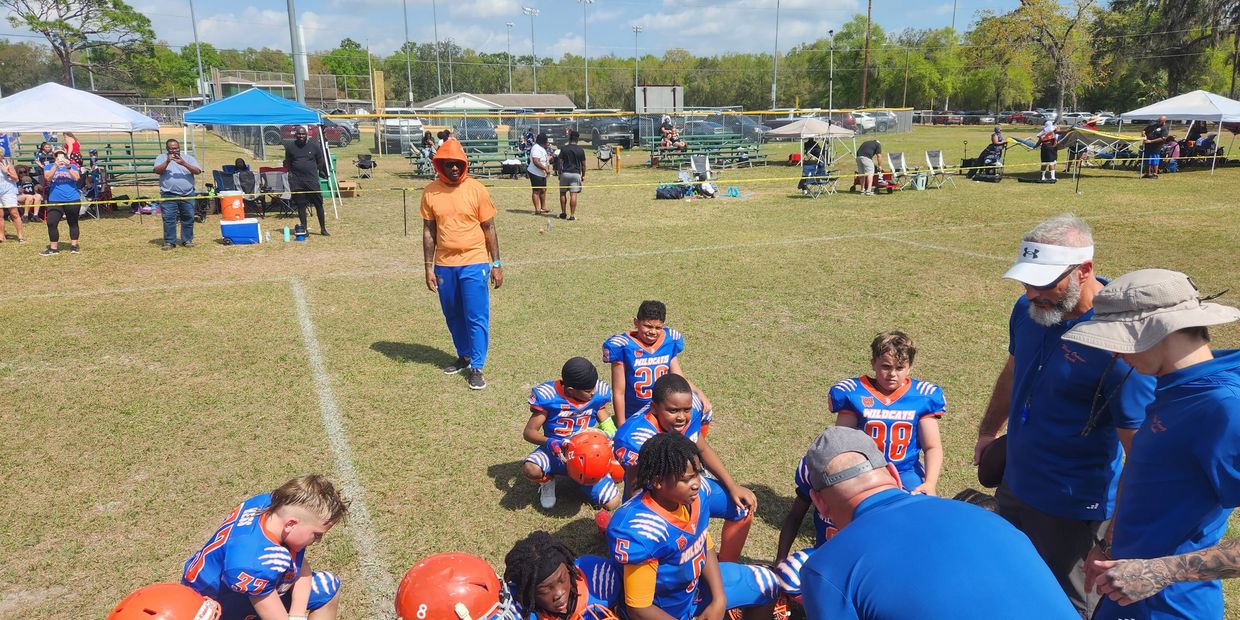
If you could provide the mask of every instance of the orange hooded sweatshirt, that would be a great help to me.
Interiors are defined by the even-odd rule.
[[[473,178],[468,177],[468,159],[460,143],[455,139],[447,139],[431,159],[439,177],[424,188],[420,208],[421,217],[425,220],[434,222],[436,229],[435,264],[441,266],[459,266],[490,262],[481,225],[495,217],[496,209],[485,187]],[[456,160],[465,162],[465,169],[457,182],[453,183],[448,180],[442,169],[443,160]]]

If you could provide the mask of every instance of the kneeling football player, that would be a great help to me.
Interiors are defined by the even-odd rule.
[[[504,579],[527,620],[614,620],[621,589],[621,568],[614,560],[587,555],[578,557],[560,541],[546,531],[536,531],[515,544],[505,558]]]

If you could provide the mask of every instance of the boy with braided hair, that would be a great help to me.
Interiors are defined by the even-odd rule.
[[[642,445],[640,462],[632,474],[639,491],[616,511],[608,526],[607,542],[614,559],[623,566],[624,602],[628,617],[634,620],[692,619],[721,620],[727,609],[744,608],[744,618],[768,618],[779,591],[770,568],[718,561],[708,533],[709,517],[705,505],[708,500],[703,482],[702,454],[697,444],[680,433],[660,433]]]
[[[616,616],[613,610],[620,601],[620,567],[612,560],[590,555],[577,557],[569,548],[548,532],[536,531],[517,542],[505,557],[504,579],[526,620],[614,620]]]

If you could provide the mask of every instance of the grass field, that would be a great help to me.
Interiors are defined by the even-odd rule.
[[[345,618],[376,618],[389,609],[393,585],[416,559],[443,550],[471,551],[498,565],[513,542],[535,528],[557,532],[582,552],[600,552],[589,507],[563,485],[554,510],[538,509],[535,488],[519,478],[519,463],[531,447],[520,440],[529,388],[556,375],[565,358],[582,354],[598,362],[602,340],[626,327],[641,299],[665,300],[671,324],[687,335],[684,369],[716,404],[712,442],[737,479],[755,490],[761,504],[745,555],[768,561],[793,493],[793,467],[814,435],[832,422],[825,393],[836,380],[867,371],[869,339],[879,331],[898,327],[914,335],[921,350],[913,374],[941,384],[946,391],[944,496],[977,484],[970,462],[976,426],[1005,355],[1007,314],[1020,288],[1001,279],[1022,233],[1047,216],[1072,210],[1095,226],[1098,269],[1107,276],[1153,265],[1186,271],[1209,293],[1240,284],[1237,171],[1189,172],[1143,182],[1127,172],[1088,170],[1080,186],[957,182],[955,188],[873,197],[843,195],[804,200],[794,188],[797,170],[780,166],[724,172],[720,185],[740,185],[744,198],[654,202],[652,185],[673,175],[638,168],[588,173],[577,223],[532,216],[526,181],[491,181],[507,281],[492,297],[492,344],[485,392],[475,392],[437,368],[454,358],[436,299],[423,285],[417,205],[421,185],[401,158],[385,157],[359,198],[346,199],[329,238],[241,247],[217,245],[217,218],[198,228],[198,248],[161,252],[159,217],[116,217],[83,222],[82,255],[37,256],[47,231],[31,225],[27,244],[0,244],[4,291],[0,304],[0,461],[7,518],[0,520],[0,618],[102,617],[111,604],[141,584],[177,579],[182,564],[237,502],[303,472],[324,472],[349,487],[358,514],[307,555],[314,564],[341,574]],[[977,154],[987,130],[920,128],[884,139],[887,150],[905,150],[916,163],[928,147]],[[206,154],[213,168],[237,156],[236,150],[213,139]],[[1220,348],[1240,346],[1240,330],[1226,326],[1214,334]],[[410,236],[403,236],[401,186],[409,189]],[[1240,617],[1240,588],[1228,587],[1229,615]],[[1027,164],[1036,156],[1016,147],[1008,163]],[[359,151],[357,144],[341,153],[342,168]],[[270,230],[293,221],[272,219]]]

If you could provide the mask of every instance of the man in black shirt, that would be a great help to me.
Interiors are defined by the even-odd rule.
[[[873,195],[873,179],[876,172],[881,172],[882,149],[879,140],[868,140],[860,145],[856,150],[857,173],[862,176],[862,195]]]
[[[561,171],[559,176],[560,187],[561,219],[576,220],[577,195],[581,190],[584,179],[586,155],[584,149],[578,145],[579,135],[578,130],[570,130],[569,135],[569,143],[560,150],[559,156]],[[566,204],[571,200],[571,216],[566,214]]]
[[[285,143],[285,152],[283,164],[288,171],[289,188],[292,194],[292,205],[297,208],[301,229],[307,231],[307,207],[314,205],[322,236],[329,236],[325,226],[325,216],[319,179],[328,177],[322,148],[319,144],[308,140],[308,132],[305,126],[298,126],[294,133],[294,141]]]
[[[1161,161],[1161,150],[1168,136],[1167,120],[1165,116],[1160,116],[1157,121],[1148,125],[1144,128],[1143,153],[1146,169],[1141,178],[1157,178]]]

